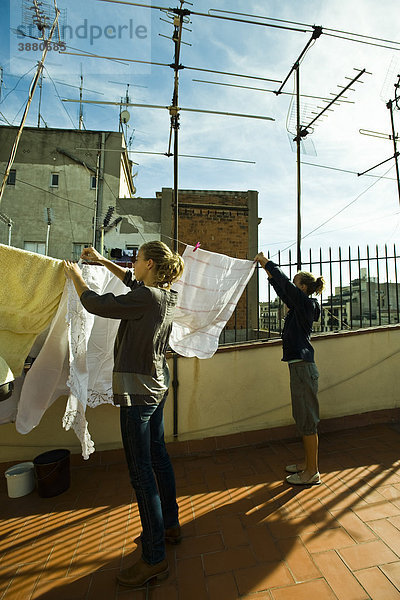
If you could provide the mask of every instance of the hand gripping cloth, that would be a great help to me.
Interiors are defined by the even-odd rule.
[[[65,283],[62,261],[0,244],[0,271],[1,275],[0,298],[0,354],[16,377],[21,374],[25,360],[37,335],[47,328],[53,317],[59,304]]]
[[[253,261],[232,258],[228,256],[199,249],[194,250],[194,246],[187,246],[183,255],[185,266],[182,278],[173,284],[173,288],[180,293],[169,344],[180,355],[187,357],[208,358],[212,357],[218,347],[219,338],[222,330],[231,316],[248,282],[254,271],[255,265]]]

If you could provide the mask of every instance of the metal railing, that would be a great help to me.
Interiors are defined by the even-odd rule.
[[[395,245],[389,250],[387,245],[380,249],[377,244],[372,252],[369,245],[362,249],[358,246],[356,252],[350,248],[344,253],[340,246],[335,254],[330,247],[325,254],[321,248],[315,257],[310,249],[307,260],[303,262],[302,270],[309,271],[316,276],[322,275],[325,280],[325,288],[319,299],[322,309],[319,321],[314,323],[314,332],[337,331],[400,323],[400,283],[398,277],[398,262],[400,258]],[[281,335],[286,311],[285,306],[268,283],[263,269],[258,268],[256,272],[257,282],[257,302],[251,303],[256,307],[250,315],[249,302],[249,285],[238,304],[232,317],[220,336],[220,345],[275,338]],[[292,280],[297,271],[296,261],[289,250],[285,257],[279,252],[272,258]],[[266,288],[263,298],[260,302],[260,286]]]

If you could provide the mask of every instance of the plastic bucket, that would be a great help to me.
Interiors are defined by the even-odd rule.
[[[66,449],[58,449],[46,452],[39,455],[33,460],[39,496],[44,497],[50,497],[58,495],[67,490],[70,485],[70,451]]]
[[[5,475],[7,482],[7,486],[8,496],[11,498],[16,498],[24,496],[32,492],[35,487],[34,465],[33,462],[25,462],[12,466],[5,471]]]

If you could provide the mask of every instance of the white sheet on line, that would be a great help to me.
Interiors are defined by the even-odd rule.
[[[186,357],[211,358],[218,347],[219,338],[223,328],[231,316],[245,288],[255,269],[255,263],[249,260],[237,259],[224,255],[199,249],[194,250],[194,246],[187,246],[183,255],[185,266],[182,278],[173,284],[173,288],[180,293],[169,345],[179,354]]]

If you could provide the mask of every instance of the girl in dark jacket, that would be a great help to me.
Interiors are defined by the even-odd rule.
[[[303,462],[286,466],[286,471],[290,473],[286,478],[287,483],[298,485],[317,485],[321,483],[318,465],[318,442],[317,427],[319,420],[319,407],[317,395],[319,374],[314,361],[314,350],[310,342],[313,321],[317,321],[320,315],[320,307],[318,302],[315,298],[311,298],[311,294],[320,294],[324,287],[324,281],[322,277],[315,278],[310,272],[298,272],[292,282],[273,261],[266,258],[263,253],[258,253],[255,258],[268,274],[269,281],[277,294],[289,309],[286,317],[282,334],[283,356],[282,360],[289,363],[291,396],[292,404],[292,413],[298,429],[302,436],[305,458]]]
[[[121,320],[114,347],[113,392],[115,404],[120,406],[121,433],[132,486],[135,490],[142,526],[142,555],[140,560],[119,574],[118,580],[121,584],[139,588],[152,578],[162,578],[168,576],[168,564],[165,551],[165,540],[176,543],[181,540],[174,473],[164,442],[163,410],[168,391],[169,373],[165,356],[178,294],[170,289],[171,283],[180,277],[183,271],[183,261],[179,254],[172,252],[163,242],[155,241],[143,244],[139,250],[134,265],[135,279],[130,271],[106,259],[93,248],[84,249],[81,258],[86,261],[100,263],[123,281],[130,290],[125,295],[117,296],[110,294],[99,295],[88,288],[76,263],[65,261],[65,275],[72,280],[83,305],[89,312],[102,317]]]

